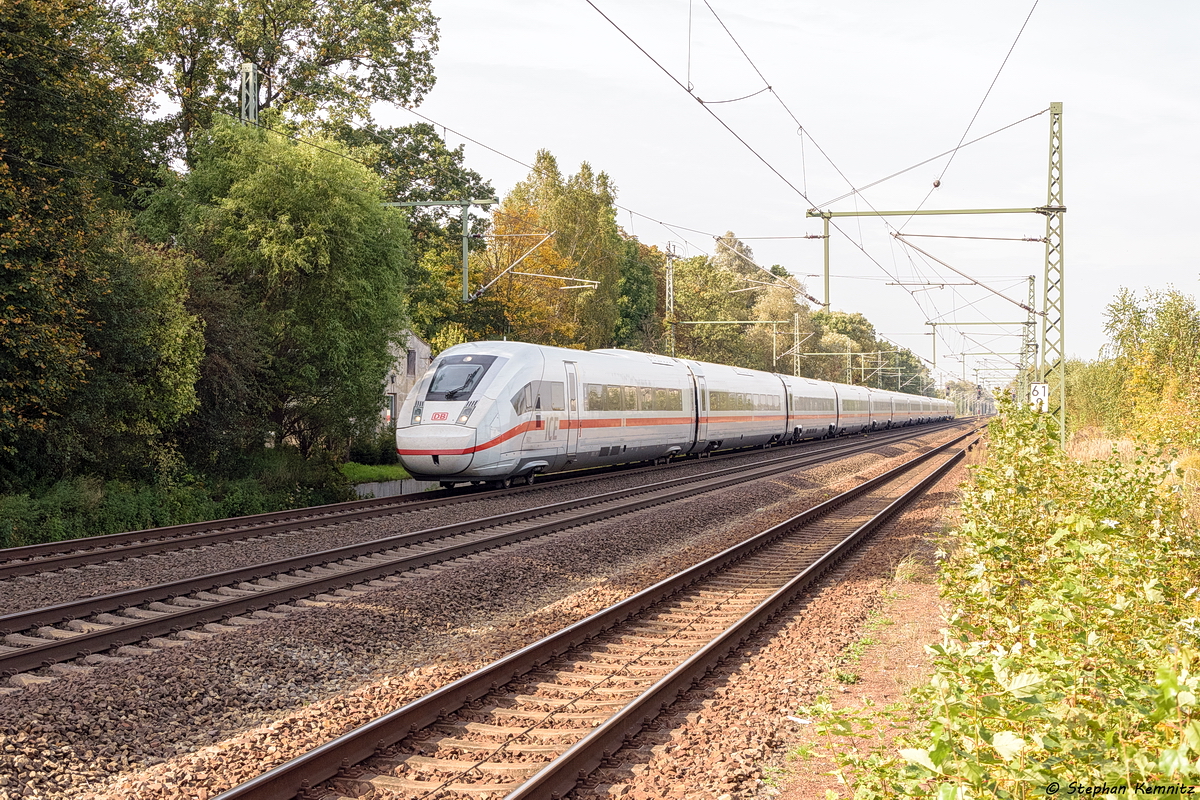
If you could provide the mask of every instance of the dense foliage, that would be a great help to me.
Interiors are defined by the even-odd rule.
[[[1008,406],[989,428],[989,462],[977,468],[963,495],[963,523],[952,535],[953,552],[943,566],[941,585],[953,612],[945,642],[934,647],[934,678],[909,697],[902,715],[826,711],[822,725],[834,744],[857,797],[1015,798],[1045,796],[1051,783],[1092,787],[1149,785],[1191,784],[1200,776],[1200,619],[1197,615],[1200,557],[1195,530],[1185,513],[1173,465],[1143,454],[1126,464],[1116,457],[1080,465],[1061,452],[1046,416]],[[870,738],[893,723],[903,730],[898,749],[855,749],[847,744]]]

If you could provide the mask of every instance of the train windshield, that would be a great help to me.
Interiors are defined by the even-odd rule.
[[[445,358],[438,367],[429,386],[425,399],[431,401],[441,400],[454,401],[469,399],[497,358],[493,355],[456,355]]]

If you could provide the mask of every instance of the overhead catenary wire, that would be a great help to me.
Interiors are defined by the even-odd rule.
[[[950,159],[943,168],[937,181],[935,181],[934,188],[940,185],[941,178],[944,176],[959,149],[963,147],[967,136],[973,126],[997,81],[1000,75],[1012,54],[1032,15],[1037,6],[1038,0],[1034,0],[1034,3],[1024,21],[1013,42],[980,103],[961,137],[957,146],[948,152]],[[802,133],[807,133],[799,121],[787,106],[777,92],[773,90],[770,82],[754,62],[744,48],[708,1],[704,0],[706,5],[734,44],[756,73],[766,86],[776,97],[785,110],[796,124]],[[853,184],[813,138],[814,143],[829,162],[830,164],[847,183],[852,189],[851,193],[842,196],[845,197],[853,195],[856,198],[861,195],[861,190],[855,188]],[[887,271],[879,262],[870,255],[860,243],[847,236],[847,237],[858,249],[878,266],[886,273]],[[1045,113],[1045,109],[1032,116],[1012,124],[1014,125]],[[932,192],[932,188],[930,192],[926,197],[922,202],[922,206],[927,201]],[[835,229],[837,229],[845,236],[845,232],[840,230],[840,226],[834,224]],[[884,219],[885,227],[892,228],[892,226]],[[864,200],[874,211],[874,208],[864,196]],[[892,229],[899,233],[904,227],[903,225],[898,229]],[[877,182],[875,185],[889,179],[895,175]],[[980,140],[992,135],[997,131],[980,138]],[[901,172],[906,172],[916,167],[911,167]],[[909,220],[904,223],[906,226],[908,221],[911,221],[912,218],[910,215]],[[910,297],[915,297],[913,293],[909,292]],[[1002,130],[1013,126],[1011,125],[1001,129]],[[860,221],[860,237],[861,235],[861,219]],[[936,160],[939,156],[929,160]],[[811,140],[811,135],[808,136]],[[589,4],[591,0],[588,0]]]
[[[1037,7],[1039,0],[1034,0],[1033,4],[990,84],[959,140],[959,144],[950,152],[950,156],[930,189],[917,207],[922,208],[934,191],[941,186],[941,182],[970,131],[987,101],[998,80]],[[911,221],[913,217],[911,216],[899,226],[898,230],[902,231]]]
[[[823,208],[879,185],[953,153],[964,148],[980,142],[1030,120],[1034,119],[1048,112],[1049,106],[1043,109],[968,142],[962,143],[953,148],[872,182],[846,193],[814,206],[816,208]]]

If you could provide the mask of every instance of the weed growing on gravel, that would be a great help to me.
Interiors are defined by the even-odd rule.
[[[899,561],[894,570],[894,578],[897,583],[913,583],[917,582],[925,567],[915,555],[908,555]]]
[[[944,642],[930,648],[935,660],[932,681],[910,693],[907,708],[898,714],[874,709],[835,711],[827,702],[803,711],[818,719],[818,732],[844,743],[829,749],[838,755],[839,773],[859,798],[926,797],[953,800],[1041,797],[1069,787],[1125,786],[1124,794],[1139,794],[1138,787],[1161,787],[1155,794],[1200,778],[1200,546],[1180,503],[1179,481],[1168,462],[1142,453],[1124,463],[1117,457],[1080,464],[1067,458],[1058,447],[1045,416],[1007,406],[990,426],[990,461],[976,467],[963,496],[963,522],[953,536],[956,546],[941,566],[942,591],[955,610]],[[898,747],[882,748],[883,734],[899,729]]]
[[[788,760],[810,760],[816,757],[818,753],[815,747],[809,743],[804,743],[793,748],[788,755]]]

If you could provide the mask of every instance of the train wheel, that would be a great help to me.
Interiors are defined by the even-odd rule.
[[[531,486],[534,484],[536,472],[532,471],[527,474],[525,479],[525,483],[527,486]]]

